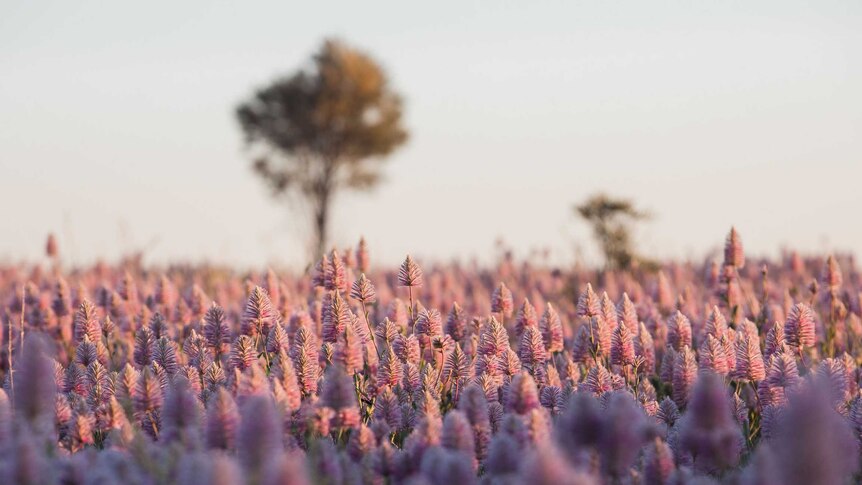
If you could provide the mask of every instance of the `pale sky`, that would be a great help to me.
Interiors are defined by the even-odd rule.
[[[776,254],[783,245],[810,251],[862,250],[862,2],[781,0],[754,2],[629,1],[245,2],[174,1],[127,2],[0,1],[0,204],[5,225],[0,244],[2,261],[41,258],[46,233],[56,231],[68,262],[84,263],[148,245],[147,261],[210,260],[239,265],[296,264],[303,261],[302,221],[272,200],[251,171],[233,109],[258,86],[301,67],[326,36],[338,36],[381,60],[404,99],[411,141],[385,164],[386,183],[374,193],[339,197],[331,234],[340,246],[366,235],[376,260],[394,264],[409,252],[427,259],[490,258],[500,237],[523,256],[536,247],[549,247],[559,262],[570,260],[575,243],[593,255],[588,228],[573,215],[572,206],[598,190],[630,198],[657,216],[639,232],[643,252],[660,257],[699,257],[720,244],[732,223],[738,227],[749,253]]]

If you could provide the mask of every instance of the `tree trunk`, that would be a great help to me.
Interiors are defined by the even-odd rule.
[[[326,194],[320,193],[314,217],[314,252],[314,256],[317,260],[322,257],[326,250],[328,235],[329,203],[330,195],[327,190]]]
[[[328,241],[328,225],[330,213],[330,205],[334,187],[333,183],[336,165],[334,161],[325,161],[326,166],[317,184],[317,189],[314,195],[316,199],[314,206],[314,256],[315,260],[319,259],[324,255]]]

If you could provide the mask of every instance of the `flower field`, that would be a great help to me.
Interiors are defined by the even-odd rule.
[[[665,262],[655,271],[640,267],[625,273],[549,267],[505,257],[492,266],[424,264],[408,256],[399,268],[375,267],[365,245],[326,254],[308,274],[240,273],[215,267],[171,267],[156,270],[132,264],[69,270],[20,265],[0,267],[0,377],[0,484],[413,484],[696,484],[785,485],[858,483],[862,424],[859,363],[862,356],[862,279],[851,257],[787,255],[778,260],[746,259],[740,235],[732,229],[717,260],[700,263]]]

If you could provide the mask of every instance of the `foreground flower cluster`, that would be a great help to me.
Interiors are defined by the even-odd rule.
[[[3,390],[0,394],[0,484],[269,484],[343,483],[456,485],[461,484],[845,484],[857,479],[862,418],[858,364],[862,355],[862,280],[849,260],[821,259],[791,255],[778,262],[746,261],[738,233],[730,231],[722,260],[702,265],[666,264],[659,272],[622,273],[554,270],[504,258],[493,269],[448,265],[424,271],[409,255],[397,271],[373,270],[365,246],[326,255],[308,276],[236,274],[211,268],[174,268],[158,274],[133,265],[95,268],[68,273],[19,267],[0,268]]]

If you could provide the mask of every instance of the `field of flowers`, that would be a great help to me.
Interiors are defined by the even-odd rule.
[[[721,259],[700,264],[666,263],[656,272],[639,269],[626,273],[547,267],[506,257],[491,267],[452,264],[422,267],[408,256],[400,268],[375,268],[364,245],[325,256],[308,275],[238,273],[214,267],[174,267],[157,271],[131,264],[64,271],[23,265],[0,267],[0,361],[0,483],[5,484],[398,484],[689,484],[792,485],[857,483],[862,416],[859,363],[862,356],[862,282],[851,258],[806,257],[791,252],[778,261],[745,260],[740,236],[731,230]]]

